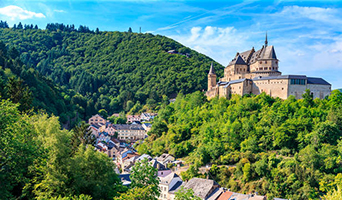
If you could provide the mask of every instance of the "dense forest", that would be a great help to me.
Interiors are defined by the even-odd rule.
[[[0,98],[9,99],[15,103],[20,103],[19,110],[22,111],[27,111],[33,107],[35,111],[41,109],[52,115],[61,116],[61,121],[66,122],[68,118],[67,116],[75,116],[74,108],[68,100],[63,98],[62,94],[59,88],[57,88],[53,82],[43,76],[35,69],[24,64],[20,58],[20,54],[17,49],[12,46],[6,47],[4,43],[0,40]]]
[[[43,76],[47,77],[63,91],[62,95],[64,99],[77,106],[77,110],[81,118],[85,119],[99,110],[104,109],[109,113],[124,111],[138,112],[145,105],[150,109],[156,109],[158,102],[174,97],[179,93],[185,94],[200,90],[206,89],[207,75],[211,61],[215,65],[219,76],[223,71],[223,67],[206,56],[198,53],[169,38],[159,35],[135,33],[130,31],[126,32],[113,32],[91,31],[87,26],[81,26],[77,29],[74,25],[48,24],[46,29],[42,30],[35,26],[18,24],[10,29],[4,22],[0,27],[0,39],[8,46],[12,46],[18,50],[21,60],[27,67],[36,70]],[[171,54],[167,52],[173,50],[179,53]]]
[[[308,90],[300,101],[291,96],[286,100],[271,97],[263,93],[257,96],[234,96],[229,100],[222,98],[215,98],[208,101],[202,92],[197,92],[185,96],[179,95],[175,102],[161,109],[158,116],[155,120],[149,137],[146,142],[139,146],[139,152],[159,155],[166,152],[193,164],[187,172],[182,174],[184,179],[188,179],[194,176],[199,176],[197,168],[208,163],[213,163],[209,176],[217,181],[224,187],[229,188],[233,191],[246,193],[256,191],[269,197],[280,197],[294,199],[317,199],[326,192],[342,184],[342,93],[338,90],[334,90],[329,98],[321,100],[312,98]]]

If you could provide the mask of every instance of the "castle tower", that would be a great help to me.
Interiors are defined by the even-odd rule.
[[[216,78],[217,78],[213,65],[213,63],[211,63],[211,65],[208,75],[208,91],[212,89],[212,88],[216,86]]]

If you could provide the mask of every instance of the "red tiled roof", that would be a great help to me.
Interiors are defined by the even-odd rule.
[[[217,200],[228,200],[233,194],[233,192],[227,191],[223,193],[222,193]]]

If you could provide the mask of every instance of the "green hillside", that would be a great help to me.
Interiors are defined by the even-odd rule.
[[[28,111],[33,107],[35,110],[42,109],[48,113],[60,116],[61,121],[65,123],[67,120],[67,116],[74,116],[73,107],[70,103],[70,101],[65,100],[61,94],[61,92],[54,84],[54,83],[42,76],[34,69],[26,65],[20,60],[18,51],[12,46],[6,47],[4,43],[0,41],[0,97],[6,99],[8,98],[15,103],[20,103],[19,110],[22,111]]]
[[[325,192],[333,189],[341,183],[342,171],[342,139],[342,93],[335,89],[329,99],[312,99],[308,90],[303,96],[303,100],[297,100],[291,95],[287,100],[275,99],[265,94],[250,97],[233,95],[232,99],[217,98],[207,101],[203,93],[197,92],[185,96],[179,95],[175,102],[160,110],[158,116],[155,120],[149,138],[138,148],[140,153],[150,153],[154,155],[160,155],[167,152],[190,163],[194,164],[187,173],[181,173],[184,180],[200,174],[196,174],[196,168],[210,163],[223,166],[210,168],[210,177],[216,180],[224,187],[229,188],[235,192],[249,193],[254,190],[268,197],[281,197],[289,199],[319,199]]]
[[[129,111],[134,107],[134,111],[141,109],[142,105],[147,104],[149,108],[155,108],[163,99],[163,94],[171,98],[180,93],[189,93],[207,88],[207,74],[211,61],[215,64],[219,76],[223,71],[223,67],[206,56],[198,53],[169,38],[158,35],[123,32],[93,32],[88,29],[76,30],[60,24],[49,24],[45,31],[28,26],[24,29],[0,28],[0,39],[8,45],[12,45],[19,50],[22,61],[26,64],[52,80],[63,89],[70,91],[63,97],[76,105],[82,118],[95,113],[101,109],[106,109],[109,113],[118,112],[124,110]],[[175,50],[183,54],[168,54],[168,50]]]

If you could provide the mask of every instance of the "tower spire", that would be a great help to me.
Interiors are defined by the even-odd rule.
[[[265,45],[266,48],[268,44],[267,35],[267,30],[266,32]]]
[[[211,64],[209,74],[215,74],[215,71],[213,66],[213,62],[211,62]]]

